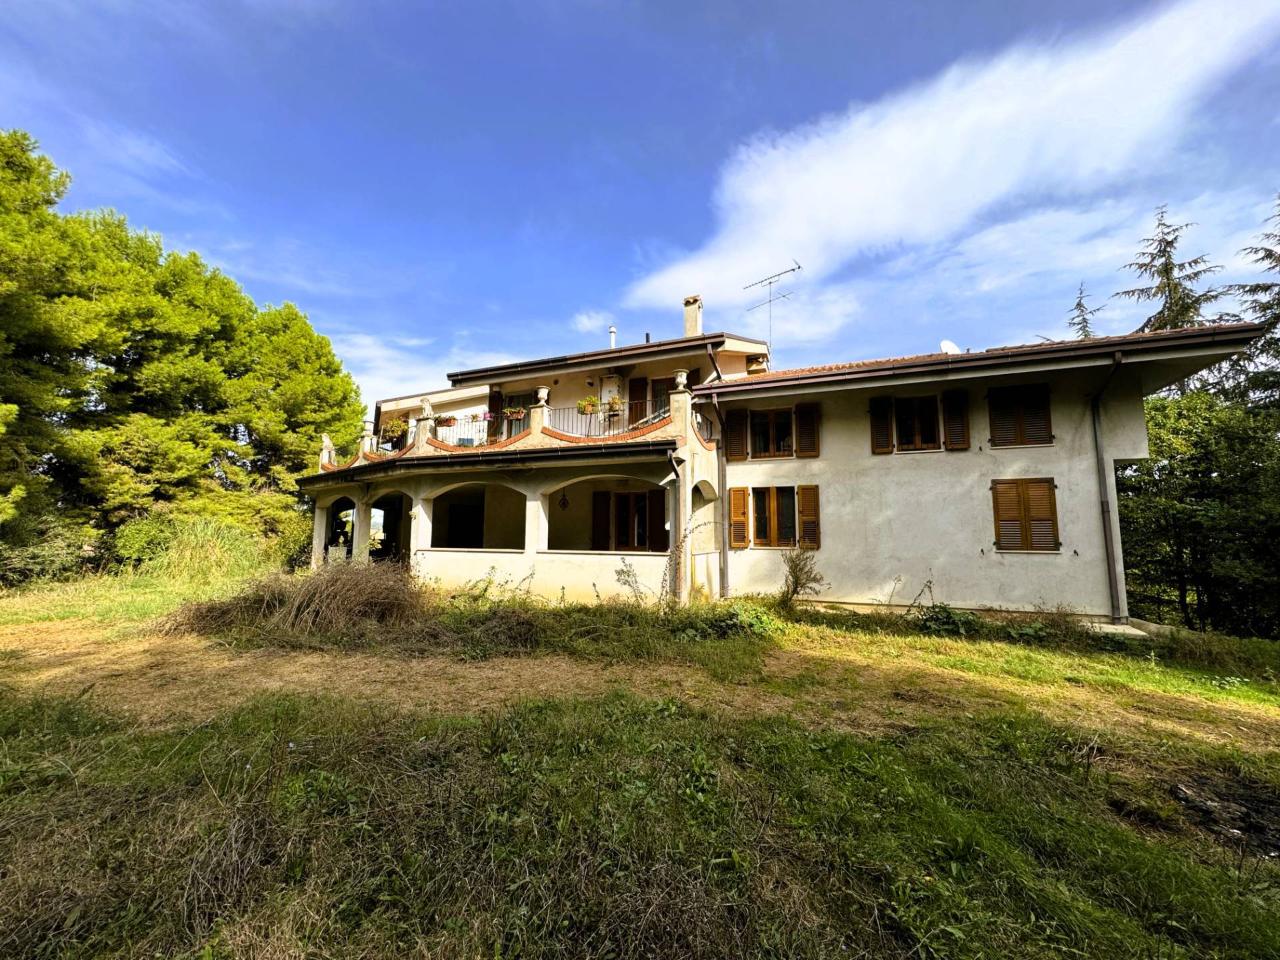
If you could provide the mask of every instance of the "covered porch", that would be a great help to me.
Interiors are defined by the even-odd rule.
[[[689,519],[688,491],[683,485],[679,459],[664,444],[662,449],[615,451],[566,463],[566,457],[548,457],[550,463],[513,462],[490,465],[400,464],[393,476],[370,477],[367,482],[334,484],[316,492],[313,564],[345,560],[381,559],[409,563],[417,576],[448,589],[485,581],[551,598],[585,601],[631,595],[633,589],[619,582],[620,570],[648,597],[683,596],[686,579],[678,552],[684,545],[678,531]]]

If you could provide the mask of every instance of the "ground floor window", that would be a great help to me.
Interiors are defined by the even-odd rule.
[[[996,549],[1012,551],[1056,551],[1060,549],[1058,523],[1056,509],[1056,486],[1052,478],[994,479],[991,485],[992,493]]]
[[[753,542],[759,546],[792,547],[796,543],[796,499],[794,487],[759,487],[752,489],[753,515]]]
[[[744,549],[751,546],[814,549],[820,547],[819,498],[817,485],[737,488],[729,489],[729,536],[731,549]]]

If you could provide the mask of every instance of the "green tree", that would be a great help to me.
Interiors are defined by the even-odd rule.
[[[1069,314],[1068,325],[1078,339],[1088,339],[1095,336],[1091,322],[1092,317],[1101,311],[1102,307],[1091,308],[1087,306],[1085,285],[1082,281],[1079,286],[1077,298],[1073,307]]]
[[[1271,278],[1233,286],[1230,291],[1241,298],[1243,311],[1248,318],[1268,324],[1266,333],[1256,341],[1242,357],[1231,363],[1223,393],[1235,400],[1274,409],[1280,409],[1280,195],[1276,195],[1274,213],[1264,223],[1264,231],[1256,244],[1245,248],[1240,252]]]
[[[1268,410],[1252,410],[1205,391],[1193,391],[1181,396],[1157,396],[1146,400],[1150,458],[1121,467],[1117,480],[1131,607],[1135,615],[1163,621],[1172,615],[1191,628],[1209,627],[1236,634],[1280,637],[1280,415]]]
[[[34,569],[32,544],[52,541],[50,530],[74,522],[107,531],[132,518],[160,513],[222,516],[262,534],[295,529],[300,515],[295,478],[311,468],[324,432],[341,448],[352,449],[360,432],[363,409],[355,384],[303,313],[291,304],[259,309],[237,284],[192,253],[166,251],[158,236],[131,229],[123,216],[107,211],[64,215],[56,210],[69,181],[24,133],[0,133],[0,571]]]
[[[1141,251],[1126,267],[1150,282],[1148,286],[1134,288],[1118,292],[1117,296],[1143,303],[1156,303],[1158,308],[1141,324],[1140,331],[1152,331],[1202,325],[1207,322],[1204,316],[1205,308],[1222,297],[1223,291],[1210,287],[1199,291],[1196,285],[1222,268],[1208,263],[1207,257],[1199,256],[1183,261],[1177,260],[1179,240],[1191,224],[1172,224],[1167,219],[1167,208],[1163,205],[1157,208],[1153,235],[1144,239]]]

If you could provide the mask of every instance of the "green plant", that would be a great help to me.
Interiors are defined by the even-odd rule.
[[[583,398],[577,401],[577,412],[583,415],[594,414],[599,404],[599,400],[598,396],[591,395]]]
[[[828,586],[828,582],[817,567],[817,556],[815,551],[802,548],[793,548],[782,553],[781,558],[784,570],[784,580],[779,599],[784,608],[789,608],[801,597],[817,595]]]

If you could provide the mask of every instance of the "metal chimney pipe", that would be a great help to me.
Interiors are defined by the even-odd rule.
[[[610,349],[616,348],[616,337],[617,331],[616,326],[611,324],[609,327],[609,335]]]

